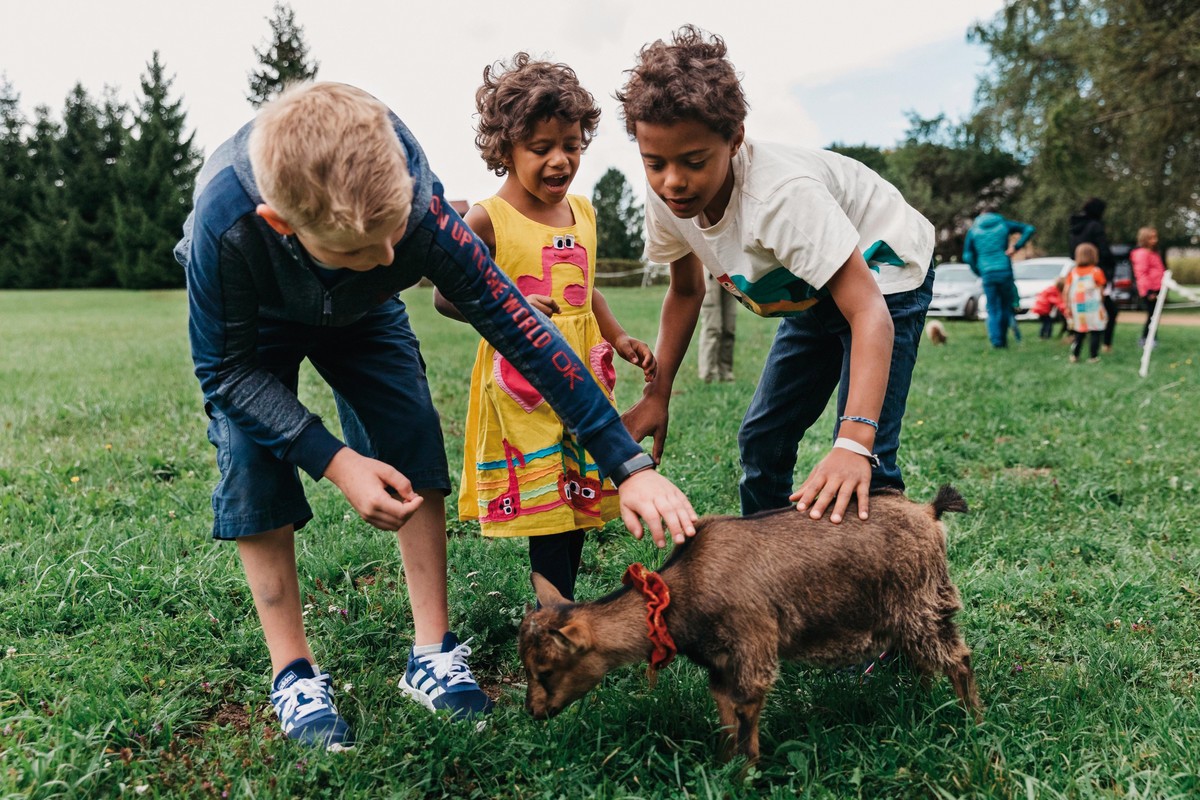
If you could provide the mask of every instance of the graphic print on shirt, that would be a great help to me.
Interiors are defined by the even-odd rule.
[[[581,283],[569,281],[565,284],[562,294],[567,303],[575,307],[582,307],[587,300],[588,268],[588,254],[586,248],[572,234],[554,235],[552,243],[542,248],[542,275],[540,279],[529,275],[518,276],[515,283],[524,295],[539,294],[553,296],[554,276],[554,267],[570,265],[578,268],[581,273]]]
[[[782,265],[752,282],[743,276],[723,274],[717,277],[720,283],[737,298],[740,303],[759,316],[768,317],[796,316],[803,313],[829,294],[827,290],[817,290],[793,274]]]

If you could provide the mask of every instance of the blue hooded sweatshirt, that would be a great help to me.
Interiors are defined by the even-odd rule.
[[[413,134],[393,115],[393,129],[404,147],[414,184],[412,210],[403,238],[397,243],[392,264],[361,272],[345,270],[329,287],[296,237],[277,234],[255,211],[262,200],[246,149],[253,121],[215,150],[197,178],[194,208],[174,255],[186,270],[189,307],[189,330],[194,367],[206,401],[274,455],[319,479],[342,444],[281,381],[260,365],[256,344],[260,319],[281,320],[315,326],[345,326],[427,276],[481,334],[538,389],[607,475],[643,450],[627,433],[616,411],[553,323],[530,306],[515,285],[492,261],[487,249],[444,199],[443,190]]]
[[[969,265],[974,273],[981,276],[985,283],[996,283],[1012,280],[1012,264],[1007,252],[1010,236],[1017,232],[1021,236],[1013,246],[1018,250],[1026,243],[1036,230],[1032,225],[1009,220],[995,212],[985,212],[977,217],[967,234],[964,244],[963,261]]]

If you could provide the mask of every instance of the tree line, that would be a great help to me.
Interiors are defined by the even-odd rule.
[[[957,260],[970,221],[986,206],[1038,226],[1037,245],[1048,252],[1066,253],[1068,216],[1090,195],[1107,199],[1110,240],[1132,241],[1139,226],[1156,226],[1165,245],[1194,244],[1200,227],[1200,26],[1200,4],[1192,0],[1009,0],[995,18],[972,27],[969,38],[989,48],[991,65],[978,86],[974,112],[963,121],[912,116],[907,134],[891,148],[837,143],[829,148],[863,161],[893,183],[937,227],[939,260]],[[156,51],[148,64],[134,105],[125,105],[111,88],[94,98],[78,83],[68,95],[58,120],[42,105],[30,121],[21,115],[17,89],[0,77],[0,288],[114,287],[161,288],[182,286],[183,276],[170,254],[191,203],[191,192],[202,158],[188,130],[181,99],[171,96],[171,81]],[[254,50],[260,66],[250,74],[248,99],[255,108],[274,96],[291,80],[315,78],[318,70],[289,6],[276,4],[268,44]],[[641,210],[623,173],[610,168],[594,188],[601,259],[638,259],[642,253]]]

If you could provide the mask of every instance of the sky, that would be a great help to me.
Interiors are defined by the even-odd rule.
[[[475,201],[496,192],[501,180],[487,171],[474,146],[474,96],[484,66],[521,50],[572,65],[603,111],[597,137],[584,157],[571,191],[589,196],[596,181],[611,166],[622,170],[641,199],[644,183],[636,147],[626,136],[613,96],[642,46],[689,22],[724,37],[752,108],[746,123],[748,137],[820,147],[835,143],[892,145],[906,132],[906,112],[960,119],[970,111],[978,76],[986,70],[987,50],[965,41],[970,25],[995,17],[1004,0],[690,0],[540,0],[431,2],[408,0],[291,0],[312,56],[321,64],[318,79],[355,83],[387,103],[416,134],[450,197]],[[12,84],[27,115],[44,103],[58,116],[69,91],[78,81],[96,98],[108,84],[128,103],[137,99],[140,77],[155,50],[174,81],[173,97],[182,97],[197,142],[208,154],[254,114],[247,100],[248,74],[257,64],[252,48],[267,45],[273,0],[210,0],[185,4],[172,0],[0,0],[0,75]]]

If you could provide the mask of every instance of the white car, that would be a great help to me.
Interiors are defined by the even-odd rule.
[[[1051,256],[1027,259],[1013,263],[1013,272],[1019,298],[1018,320],[1036,319],[1030,310],[1039,293],[1061,277],[1066,277],[1074,266],[1074,262],[1071,258],[1063,256]],[[982,297],[979,305],[981,318],[986,318],[986,297]]]
[[[936,266],[933,288],[933,296],[928,312],[928,316],[960,318],[971,320],[978,319],[983,297],[982,280],[973,273],[967,264],[948,262]]]
[[[1019,297],[1019,306],[1018,319],[1030,319],[1037,318],[1029,311],[1042,290],[1054,284],[1058,278],[1067,276],[1074,267],[1074,262],[1070,257],[1061,256],[1059,257],[1043,257],[1028,259],[1013,264],[1014,277]]]

